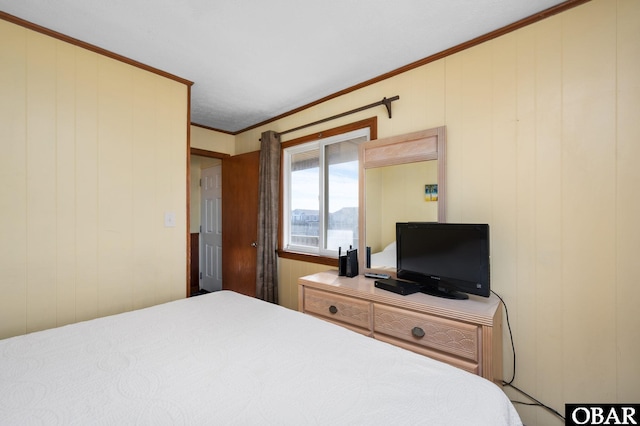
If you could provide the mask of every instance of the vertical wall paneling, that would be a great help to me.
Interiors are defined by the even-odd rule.
[[[297,274],[302,273],[299,268],[304,262],[294,262],[288,259],[281,258],[278,260],[279,280],[283,280],[288,283],[296,280],[295,276],[304,276]],[[298,310],[297,306],[298,302],[297,298],[292,295],[297,294],[297,286],[289,285],[280,285],[283,283],[279,283],[279,305]],[[284,271],[285,276],[283,276],[279,271]]]
[[[445,61],[437,61],[420,68],[423,72],[413,75],[416,79],[420,78],[425,80],[425,90],[417,93],[420,93],[419,101],[425,102],[425,108],[414,108],[418,117],[412,127],[417,130],[421,130],[425,128],[436,128],[442,125],[445,121],[445,71],[446,73]]]
[[[27,31],[0,20],[0,57],[5,58],[0,67],[0,140],[12,141],[12,144],[1,144],[2,150],[0,158],[0,210],[3,219],[0,223],[0,234],[4,243],[0,244],[0,315],[0,336],[22,334],[26,332],[27,292],[27,285],[14,285],[14,283],[26,283],[27,275],[27,181],[25,165],[27,161],[26,138],[26,105]]]
[[[98,55],[81,49],[77,49],[75,59],[76,90],[75,95],[76,106],[75,111],[75,181],[74,188],[76,195],[75,214],[76,258],[76,320],[87,320],[98,316],[98,223],[99,219],[98,210],[98,96],[99,89],[98,78]]]
[[[535,356],[537,345],[536,321],[529,321],[530,317],[534,319],[538,302],[535,296],[537,280],[534,258],[536,249],[534,236],[537,225],[535,214],[535,205],[540,195],[535,185],[536,167],[536,106],[535,91],[536,87],[535,60],[535,26],[530,26],[518,31],[515,38],[516,42],[517,98],[516,102],[517,120],[516,143],[516,155],[514,159],[517,168],[515,193],[516,205],[515,217],[517,241],[515,254],[516,270],[516,284],[517,296],[510,305],[517,312],[512,318],[515,334],[517,357],[520,367],[517,371],[517,383],[529,383],[528,389],[536,394],[536,370],[521,367],[535,364]],[[496,221],[496,227],[501,226]]]
[[[56,44],[56,90],[56,156],[50,160],[54,162],[56,169],[55,191],[56,199],[55,207],[56,229],[56,242],[57,246],[55,251],[56,267],[56,275],[55,280],[57,296],[55,305],[57,309],[57,325],[72,323],[76,321],[76,254],[76,213],[75,209],[76,203],[75,181],[76,175],[75,104],[75,52],[78,50],[69,44],[60,43]]]
[[[490,231],[491,239],[490,246],[492,267],[491,276],[492,282],[517,282],[517,264],[508,260],[511,254],[517,251],[517,197],[513,197],[517,187],[517,162],[515,161],[517,153],[517,131],[518,127],[517,110],[517,40],[513,37],[502,37],[492,41],[491,57],[492,67],[491,73],[492,103],[491,134],[490,147],[493,163],[500,166],[490,168],[492,186]],[[504,343],[503,350],[504,379],[509,380],[513,372],[513,356],[510,345]],[[516,295],[515,286],[503,286],[497,293],[506,300],[515,301]],[[506,327],[503,331],[505,338],[509,338]]]
[[[560,42],[562,31],[562,17],[556,16],[541,22],[536,28],[534,49],[535,59],[535,126],[536,130],[535,151],[535,180],[534,184],[536,195],[534,210],[536,224],[534,240],[535,252],[535,292],[532,296],[537,300],[535,311],[536,337],[537,342],[535,356],[536,369],[540,374],[536,374],[536,391],[551,401],[562,400],[563,386],[558,384],[558,377],[562,377],[563,366],[562,323],[563,312],[562,269],[562,184],[561,180],[562,158],[562,51]],[[530,410],[538,415],[539,424],[553,424],[552,415],[543,410]],[[556,318],[554,322],[546,321],[547,318]]]
[[[616,213],[615,222],[617,226],[615,238],[616,268],[615,272],[616,282],[615,295],[616,353],[617,397],[622,401],[640,401],[640,365],[638,358],[637,344],[640,327],[640,316],[637,311],[640,304],[640,293],[638,289],[638,260],[640,252],[640,199],[638,195],[638,184],[640,180],[640,168],[637,164],[640,154],[640,120],[638,120],[638,105],[640,105],[640,80],[638,76],[640,68],[640,49],[637,44],[640,39],[640,2],[632,0],[617,1],[617,72],[616,76],[617,84],[616,172],[615,199]]]
[[[169,121],[172,113],[169,103],[175,100],[163,89],[164,96],[157,100],[162,104],[157,108],[156,134],[159,138],[156,142],[159,146],[156,153],[158,164],[167,165],[171,164],[171,155],[179,159],[181,154],[171,150],[170,141],[173,131]],[[173,264],[174,260],[168,253],[158,252],[153,268],[149,271],[151,279],[154,283],[155,297],[162,301],[171,300],[172,296],[171,286],[174,270]],[[173,182],[174,170],[167,168],[166,173],[157,168],[155,172],[157,204],[156,216],[148,219],[162,226],[164,212],[172,212],[171,203],[175,193],[176,186],[184,181]],[[177,228],[165,228],[164,232],[157,234],[157,242],[159,246],[175,243]],[[180,236],[183,237],[186,233],[186,228]],[[186,169],[182,175],[186,177]],[[186,288],[182,287],[183,295]],[[179,150],[185,147],[180,145]],[[164,85],[158,81],[159,86]],[[181,212],[176,211],[176,216]],[[173,163],[172,167],[177,166]],[[186,253],[183,258],[186,259]]]
[[[279,277],[281,281],[296,283],[296,285],[279,285],[279,305],[295,310],[298,310],[298,292],[297,281],[298,277],[328,270],[333,268],[323,265],[301,262],[280,257],[278,266],[279,268]]]
[[[51,302],[57,299],[56,278],[56,250],[57,246],[56,199],[56,188],[57,172],[55,162],[56,152],[56,48],[54,40],[34,32],[27,32],[27,67],[26,98],[27,132],[26,136],[27,156],[27,253],[27,331],[34,331],[56,326],[56,304]]]
[[[99,61],[98,134],[98,212],[99,220],[98,239],[99,261],[98,267],[99,275],[99,315],[104,316],[132,309],[131,297],[133,241],[133,178],[133,103],[132,94],[134,90],[133,79],[126,65],[112,59],[100,57]]]
[[[420,126],[426,121],[430,121],[434,118],[429,115],[436,115],[430,113],[429,106],[434,104],[429,102],[429,97],[425,96],[428,91],[428,84],[432,79],[427,77],[434,67],[419,67],[408,73],[406,77],[412,82],[408,85],[412,90],[408,91],[410,98],[404,94],[400,95],[403,102],[406,98],[406,104],[412,106],[407,111],[411,111],[409,127],[415,131],[421,130]],[[436,124],[432,127],[438,127]],[[395,105],[392,107],[395,109]]]
[[[489,221],[491,213],[490,206],[486,201],[492,197],[492,188],[490,180],[490,172],[493,168],[490,145],[492,139],[491,128],[491,121],[487,119],[486,112],[491,112],[492,104],[491,61],[485,59],[491,56],[491,43],[480,45],[463,56],[461,77],[463,94],[462,103],[462,112],[461,134],[458,142],[462,144],[462,177],[464,182],[461,195],[464,199],[466,207],[461,213],[461,221],[473,221],[485,223]]]
[[[463,190],[463,177],[461,168],[452,168],[448,165],[459,162],[463,155],[462,122],[462,113],[463,95],[464,91],[462,84],[463,54],[455,54],[444,59],[446,73],[444,82],[445,88],[445,99],[444,103],[445,111],[445,122],[447,126],[447,180],[447,194],[460,194]],[[447,222],[460,222],[462,213],[462,205],[459,201],[461,197],[449,196],[447,200]]]
[[[157,120],[155,108],[152,106],[157,103],[156,94],[157,79],[148,79],[142,70],[134,74],[133,103],[132,188],[133,230],[132,253],[132,262],[133,274],[132,283],[133,309],[151,305],[155,303],[155,285],[157,278],[154,273],[155,268],[154,257],[148,255],[155,252],[157,244],[154,222],[160,219],[155,211],[156,201],[156,193],[155,188],[156,172],[149,172],[157,169],[155,144],[159,141],[160,137],[157,133]]]
[[[173,252],[167,254],[171,271],[166,286],[170,300],[186,297],[187,245],[185,238],[187,234],[186,202],[187,198],[186,193],[187,189],[185,179],[187,172],[187,144],[185,132],[187,128],[185,121],[176,120],[172,117],[181,117],[186,121],[186,112],[189,108],[188,99],[189,87],[165,79],[158,82],[160,87],[164,87],[165,101],[160,102],[163,108],[158,110],[164,115],[167,133],[162,139],[163,143],[160,152],[170,154],[165,158],[166,166],[172,172],[163,175],[168,189],[169,188],[165,211],[175,211],[178,225],[174,228],[165,228],[167,235],[172,240],[167,245],[175,247]],[[181,203],[176,206],[176,200]],[[183,177],[176,180],[176,176]],[[160,194],[164,192],[159,188]],[[159,126],[159,130],[163,129]]]
[[[186,181],[187,110],[188,106],[187,85],[81,48],[0,19],[0,178],[1,236],[0,249],[0,338],[156,304],[185,296],[186,266]],[[176,213],[176,227],[164,227],[164,212]]]
[[[615,180],[616,124],[615,86],[616,42],[615,5],[600,1],[586,4],[573,11],[572,19],[564,19],[562,39],[563,59],[563,154],[562,162],[563,240],[563,323],[564,329],[563,350],[565,395],[580,395],[585,400],[615,400],[615,383],[611,378],[616,376],[616,364],[607,361],[616,358],[615,307]]]

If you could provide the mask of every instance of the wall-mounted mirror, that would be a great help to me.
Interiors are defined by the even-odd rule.
[[[366,142],[360,146],[360,236],[360,271],[384,272],[394,276],[396,267],[395,234],[395,222],[419,221],[424,222],[446,222],[446,204],[445,155],[446,135],[444,126],[438,128]],[[370,248],[370,265],[367,265],[366,247]]]

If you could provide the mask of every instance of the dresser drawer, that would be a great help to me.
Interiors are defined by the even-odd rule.
[[[374,288],[371,280],[363,275],[351,278],[339,276],[336,270],[332,270],[299,278],[298,309],[303,312],[385,342],[452,365],[500,384],[502,376],[502,313],[500,299],[493,294],[488,298],[471,296],[468,300],[451,300],[428,296],[420,293],[404,296]]]
[[[371,330],[371,302],[309,288],[304,289],[304,312],[309,313],[326,318],[334,322],[353,325],[367,330]]]
[[[434,316],[378,304],[374,304],[374,334],[382,334],[396,338],[416,346],[439,351],[475,362],[479,362],[480,335],[480,327],[475,325]]]

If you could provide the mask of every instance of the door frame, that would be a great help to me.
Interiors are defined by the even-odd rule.
[[[232,156],[229,154],[223,153],[190,147],[189,150],[189,157],[187,163],[186,177],[187,185],[186,216],[186,271],[186,297],[191,297],[191,280],[190,267],[192,259],[190,241],[191,235],[190,228],[191,198],[190,178],[191,174],[191,163],[190,159],[192,155],[221,159],[224,164],[224,159]]]

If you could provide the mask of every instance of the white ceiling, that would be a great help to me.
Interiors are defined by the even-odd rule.
[[[195,123],[230,132],[241,130],[485,34],[564,2],[562,0],[227,0],[0,0],[0,10],[28,21],[194,82],[192,89],[191,120]]]

